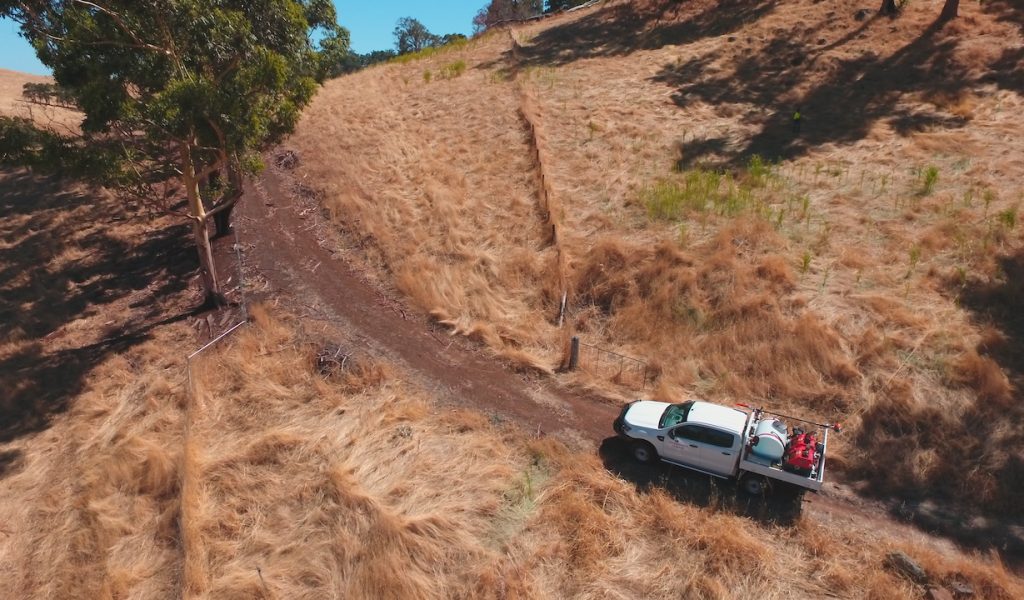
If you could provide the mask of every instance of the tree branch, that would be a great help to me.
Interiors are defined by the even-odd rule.
[[[145,42],[128,26],[120,15],[112,10],[86,0],[71,0],[73,3],[92,8],[106,15],[112,19],[118,27],[134,41],[137,48],[146,49],[164,54],[170,56],[171,54],[170,50],[151,44]]]

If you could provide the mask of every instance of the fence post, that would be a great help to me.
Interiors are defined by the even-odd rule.
[[[569,370],[572,371],[578,369],[580,345],[579,339],[576,335],[571,338],[571,343],[569,363]]]

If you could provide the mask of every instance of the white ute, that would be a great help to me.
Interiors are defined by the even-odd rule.
[[[780,484],[795,486],[800,491],[808,490],[819,491],[823,483],[829,429],[840,430],[839,425],[815,423],[789,416],[773,414],[758,408],[749,412],[702,401],[691,401],[675,404],[651,401],[636,401],[626,406],[614,424],[615,432],[630,442],[633,457],[640,462],[649,463],[658,459],[717,477],[738,479],[744,492],[757,495]],[[791,431],[777,416],[800,422]]]

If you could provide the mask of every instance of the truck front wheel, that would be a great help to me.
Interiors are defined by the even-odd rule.
[[[632,445],[632,454],[635,460],[646,465],[653,462],[657,459],[657,452],[651,444],[639,440]]]

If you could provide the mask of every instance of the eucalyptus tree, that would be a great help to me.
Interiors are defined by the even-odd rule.
[[[192,220],[207,302],[222,303],[209,236],[210,223],[215,222],[218,234],[228,230],[231,211],[241,195],[243,178],[261,169],[260,151],[292,131],[330,66],[348,52],[348,32],[337,25],[333,2],[325,0],[0,0],[0,16],[15,19],[43,63],[52,69],[55,81],[84,113],[80,138],[41,145],[91,154],[91,176],[102,183]],[[183,210],[178,207],[183,196],[187,201]]]

